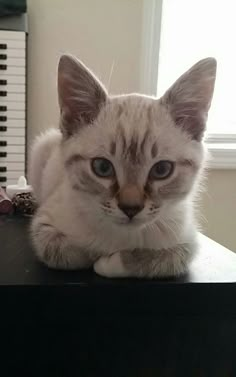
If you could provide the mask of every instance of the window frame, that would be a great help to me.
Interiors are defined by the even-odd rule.
[[[147,1],[143,0],[142,29],[141,54],[141,66],[140,87],[140,91],[148,95],[156,96],[158,75],[158,68],[160,45],[161,28],[162,6],[163,0],[151,0]],[[217,134],[208,134],[205,140],[206,144],[211,156],[209,163],[209,168],[216,169],[236,169],[236,134],[229,134],[219,133]]]

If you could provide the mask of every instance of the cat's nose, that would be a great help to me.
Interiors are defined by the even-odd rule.
[[[129,219],[131,219],[139,213],[144,207],[144,195],[143,190],[140,189],[137,185],[133,184],[127,184],[121,188],[118,194],[117,200],[118,202],[118,206],[126,215]]]
[[[139,213],[144,207],[143,205],[128,206],[126,205],[119,204],[118,207],[126,214],[129,219],[131,219]]]

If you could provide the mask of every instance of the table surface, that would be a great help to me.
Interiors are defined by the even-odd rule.
[[[0,301],[4,299],[8,302],[10,294],[14,294],[18,307],[23,305],[24,300],[27,305],[38,307],[46,300],[48,306],[53,300],[54,306],[53,310],[62,310],[56,306],[62,301],[69,306],[74,305],[74,296],[79,297],[80,303],[78,310],[90,311],[99,309],[101,312],[108,309],[114,312],[121,312],[121,307],[127,311],[143,310],[167,313],[169,311],[173,311],[197,313],[211,313],[236,314],[236,254],[232,252],[201,234],[201,243],[199,251],[187,274],[180,278],[168,280],[106,279],[98,276],[92,271],[81,271],[69,272],[51,270],[39,263],[34,254],[29,237],[29,217],[0,217]],[[27,302],[31,296],[31,303]],[[37,296],[33,293],[37,291]]]

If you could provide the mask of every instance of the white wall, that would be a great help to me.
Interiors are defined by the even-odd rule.
[[[236,252],[236,170],[211,170],[208,174],[207,186],[205,191],[202,196],[201,207],[202,219],[201,223],[202,223],[204,233],[225,246]]]
[[[29,22],[28,69],[28,122],[29,146],[37,133],[51,125],[57,125],[58,115],[56,88],[56,75],[58,58],[62,52],[70,52],[81,58],[88,66],[92,68],[104,83],[108,83],[111,67],[114,61],[114,68],[110,88],[111,93],[130,92],[139,91],[140,77],[142,18],[142,0],[28,0]],[[232,171],[210,171],[209,176],[207,190],[202,196],[202,219],[203,229],[206,234],[230,248],[236,251],[236,231],[235,227],[236,209],[236,170]]]
[[[28,63],[28,108],[29,144],[37,133],[53,124],[57,124],[58,114],[56,87],[56,73],[59,56],[65,52],[71,53],[82,59],[100,78],[107,85],[112,65],[114,64],[110,87],[112,93],[139,91],[141,23],[142,19],[142,0],[28,0],[29,26]]]

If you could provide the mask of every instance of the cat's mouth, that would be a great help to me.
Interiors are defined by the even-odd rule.
[[[145,225],[146,221],[142,220],[144,219],[136,218],[135,217],[131,219],[130,220],[127,216],[127,218],[122,218],[116,219],[116,223],[119,225],[124,226],[135,227],[143,225]]]

